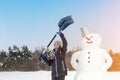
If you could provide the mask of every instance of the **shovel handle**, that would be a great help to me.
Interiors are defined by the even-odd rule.
[[[49,47],[55,38],[56,38],[57,34],[56,33],[50,42],[47,46],[47,49]]]

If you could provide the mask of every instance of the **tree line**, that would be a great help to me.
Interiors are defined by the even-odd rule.
[[[13,46],[8,48],[8,52],[4,51],[5,50],[0,51],[0,70],[3,71],[36,71],[42,69],[44,70],[44,67],[45,63],[39,61],[39,59],[38,59],[40,54],[42,50],[41,48],[41,50],[37,50],[37,49],[33,52],[26,46],[25,45],[20,48],[19,48],[15,45]]]
[[[9,47],[7,52],[3,50],[1,51],[0,52],[0,71],[31,71],[46,70],[51,70],[51,67],[49,66],[43,61],[41,60],[40,62],[39,59],[40,55],[45,48],[42,47],[38,49],[35,49],[35,51],[32,51],[26,46],[25,45],[21,47],[20,48],[15,45],[11,46],[13,47]],[[78,50],[71,50],[70,52],[69,50],[66,58],[66,60],[68,68],[68,70],[73,70],[72,66],[70,64],[70,60],[72,53],[73,53]]]
[[[35,51],[32,51],[26,46],[25,45],[21,47],[20,48],[15,45],[12,45],[14,46],[8,48],[8,51],[3,51],[5,50],[0,51],[0,71],[32,71],[47,70],[51,70],[51,67],[47,65],[44,61],[39,61],[39,59],[40,55],[45,48],[42,47],[38,49],[35,49]],[[113,64],[112,65],[108,70],[109,71],[120,71],[120,53],[115,53],[111,50],[110,49],[109,53],[113,60]],[[71,65],[70,62],[71,57],[73,53],[76,53],[74,52],[81,50],[78,48],[71,50],[67,52],[66,57],[67,69],[70,70],[74,70]]]

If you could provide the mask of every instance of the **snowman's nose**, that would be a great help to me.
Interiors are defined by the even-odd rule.
[[[87,40],[90,40],[90,38],[86,37]]]

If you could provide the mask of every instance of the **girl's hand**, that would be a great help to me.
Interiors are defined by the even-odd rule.
[[[59,35],[61,35],[63,33],[60,31],[56,33]]]

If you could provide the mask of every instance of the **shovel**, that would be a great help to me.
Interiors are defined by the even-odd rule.
[[[59,21],[58,25],[59,29],[59,31],[63,31],[70,25],[74,23],[74,22],[71,16],[68,16],[63,18]],[[49,61],[47,59],[45,54],[44,54],[47,50],[48,52],[48,49],[51,44],[55,38],[56,38],[57,34],[55,34],[47,46],[47,49],[42,52],[44,53],[41,54],[39,59],[41,60],[42,59],[50,66],[51,65]]]
[[[58,25],[59,29],[59,31],[63,31],[64,30],[70,25],[74,23],[73,18],[72,20],[71,16],[68,16],[63,18],[59,21]],[[55,38],[56,38],[57,34],[54,35],[54,36],[47,46],[48,49],[49,47]]]

